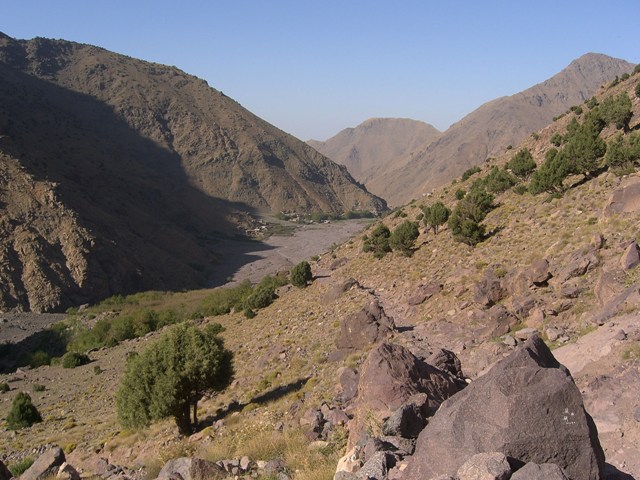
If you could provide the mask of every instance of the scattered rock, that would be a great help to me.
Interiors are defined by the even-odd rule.
[[[585,480],[601,480],[604,463],[604,455],[599,443],[594,423],[585,411],[580,392],[566,369],[559,364],[545,344],[536,336],[532,336],[523,346],[495,365],[489,372],[443,403],[420,435],[405,474],[404,480],[421,480],[443,474],[454,475],[465,460],[478,453],[500,450],[508,457],[523,462],[553,462],[565,469],[570,478]]]
[[[542,464],[528,463],[512,475],[511,480],[569,480],[569,479],[558,465],[547,463]]]
[[[166,463],[158,475],[157,480],[209,480],[219,478],[223,478],[226,474],[225,469],[214,463],[197,458],[183,457],[171,460]]]
[[[559,338],[562,333],[561,331],[554,327],[547,327],[545,330],[545,334],[547,338],[550,342],[554,342],[555,341]]]
[[[612,193],[604,208],[604,216],[610,216],[616,213],[631,213],[640,211],[640,178],[636,177],[631,177],[619,188]]]
[[[501,281],[495,276],[493,268],[490,267],[486,269],[484,276],[475,286],[475,301],[486,307],[490,307],[503,299],[507,295],[507,291],[502,285]]]
[[[423,303],[434,295],[438,293],[442,290],[442,284],[436,283],[431,283],[427,285],[420,285],[415,293],[408,298],[407,301],[408,305],[413,306],[418,305]]]
[[[385,452],[379,451],[374,453],[371,457],[356,474],[357,478],[365,480],[385,480],[389,469],[394,466],[395,460],[393,456]]]
[[[56,478],[66,480],[80,480],[80,475],[76,469],[65,461],[59,468],[57,473]]]
[[[339,333],[335,342],[337,349],[348,349],[346,350],[360,349],[385,339],[395,330],[395,326],[393,318],[387,316],[383,309],[377,301],[373,301],[357,313],[348,316],[342,320]]]
[[[457,356],[452,351],[444,349],[438,349],[431,354],[427,360],[427,363],[458,378],[463,379],[464,375],[462,370],[461,363]]]
[[[424,393],[419,393],[411,397],[393,413],[384,423],[382,429],[383,434],[389,436],[399,436],[405,438],[417,438],[420,432],[424,427],[426,423],[426,417],[428,413],[428,396]]]
[[[338,299],[342,294],[350,289],[355,286],[360,284],[353,278],[349,278],[341,282],[334,284],[324,296],[323,299],[325,303],[331,303]]]
[[[462,388],[462,382],[451,375],[422,361],[403,346],[389,343],[382,343],[373,349],[362,366],[355,409],[356,415],[350,426],[349,445],[355,445],[366,430],[370,422],[379,422],[379,425],[415,394],[423,393],[427,395],[426,405],[427,415],[432,414],[444,400]]]
[[[604,268],[596,282],[594,289],[594,292],[601,305],[608,303],[612,299],[620,294],[624,289],[625,275],[617,269],[615,270],[604,270]]]
[[[338,373],[341,391],[341,396],[343,401],[347,402],[353,399],[357,395],[357,391],[359,379],[359,374],[355,370],[350,368],[344,367]]]
[[[604,237],[602,234],[598,233],[593,235],[590,240],[590,245],[594,247],[597,251],[604,247],[605,241]]]
[[[585,274],[592,269],[600,264],[600,260],[595,249],[590,246],[590,247],[577,251],[571,254],[566,265],[554,273],[552,281],[554,285],[560,287],[568,280]]]
[[[526,323],[530,328],[538,328],[543,324],[545,316],[543,310],[538,307],[531,312],[529,317]]]
[[[620,264],[621,268],[625,271],[629,270],[640,264],[640,248],[636,242],[632,242],[625,250],[620,260]]]
[[[458,469],[457,474],[459,480],[506,480],[510,478],[511,474],[511,468],[504,454],[497,452],[485,452],[474,455],[468,460]]]
[[[614,337],[615,339],[619,341],[623,341],[627,339],[627,335],[625,331],[622,329],[620,329],[616,334]]]
[[[41,455],[37,459],[20,477],[20,480],[42,480],[48,477],[54,477],[58,472],[59,468],[65,461],[65,456],[63,450],[57,446],[46,451]]]
[[[516,347],[518,342],[517,341],[514,337],[510,335],[506,335],[503,340],[503,343],[508,346],[511,347]]]
[[[344,266],[349,262],[348,258],[344,257],[342,257],[332,262],[329,268],[333,271]]]
[[[359,451],[358,447],[354,446],[339,460],[336,469],[336,476],[334,476],[334,479],[339,479],[338,475],[342,472],[352,474],[359,470],[362,465],[362,463],[359,458]]]
[[[529,328],[524,328],[515,332],[515,336],[518,340],[522,340],[524,341],[537,334],[538,332],[536,328],[532,328],[528,327]]]
[[[544,286],[551,277],[551,273],[549,269],[549,262],[545,259],[538,259],[533,262],[530,267],[526,270],[525,274],[528,280],[533,284],[537,286]]]

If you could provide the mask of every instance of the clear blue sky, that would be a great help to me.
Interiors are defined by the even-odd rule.
[[[0,9],[0,30],[14,38],[51,37],[89,43],[138,58],[173,65],[202,78],[261,117],[304,140],[329,138],[344,127],[354,126],[371,117],[406,117],[427,121],[442,130],[490,99],[516,93],[557,73],[576,58],[589,51],[640,62],[640,0],[538,0],[534,1],[494,0],[387,1],[369,0],[216,0],[212,1],[120,0],[4,0]]]

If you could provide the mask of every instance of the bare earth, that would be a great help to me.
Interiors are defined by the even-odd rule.
[[[216,247],[218,251],[225,260],[212,279],[212,286],[218,286],[226,283],[232,285],[248,279],[254,283],[258,282],[265,276],[287,269],[303,260],[308,260],[311,256],[320,255],[328,251],[333,244],[340,244],[362,231],[369,224],[370,220],[359,219],[334,222],[323,224],[305,225],[298,227],[293,235],[281,236],[273,236],[261,242],[230,242],[221,244]]]

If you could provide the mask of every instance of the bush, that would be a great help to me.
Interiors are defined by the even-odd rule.
[[[541,166],[533,173],[529,186],[529,192],[534,195],[544,192],[553,192],[560,188],[564,179],[567,177],[570,172],[569,164],[561,152],[555,149],[550,149],[545,156],[545,160]]]
[[[29,468],[35,462],[35,458],[30,456],[22,459],[8,466],[8,468],[13,476],[17,478]]]
[[[569,173],[580,174],[590,174],[599,168],[600,164],[600,160],[606,152],[606,144],[600,135],[605,123],[598,109],[594,109],[587,114],[583,123],[576,126],[571,124],[566,143],[561,153],[568,163],[569,169]]]
[[[32,403],[31,398],[26,392],[19,392],[14,399],[9,413],[6,420],[7,422],[7,428],[10,430],[17,430],[31,426],[42,421],[42,419],[36,407]]]
[[[608,146],[605,156],[605,164],[618,173],[626,173],[634,170],[636,165],[640,162],[640,133],[635,132],[626,137],[620,134],[615,136]]]
[[[444,225],[447,221],[451,213],[449,209],[441,202],[437,202],[429,207],[423,208],[424,216],[424,223],[427,228],[433,229],[435,235],[437,234],[439,226]]]
[[[157,342],[140,354],[129,359],[124,377],[116,394],[116,406],[119,420],[123,427],[135,429],[148,426],[151,421],[170,416],[174,417],[180,433],[189,435],[198,424],[197,413],[197,403],[205,393],[220,391],[227,387],[233,376],[232,353],[224,348],[224,342],[216,336],[218,329],[214,327],[206,327],[203,332],[191,323],[181,323],[162,335]]]
[[[629,73],[625,73],[621,75],[620,80],[623,81],[628,80],[626,79],[630,78],[630,74]]]
[[[536,164],[529,150],[525,148],[518,151],[505,166],[515,175],[523,179],[528,177],[536,168]]]
[[[400,252],[406,256],[411,256],[415,242],[419,235],[419,231],[417,223],[406,220],[395,228],[389,239],[389,244],[392,249]]]
[[[5,393],[10,391],[10,387],[7,382],[3,382],[1,383],[0,384],[0,393]]]
[[[480,168],[476,166],[477,167],[472,167],[466,170],[463,174],[461,180],[465,181],[469,178],[476,173],[478,173],[482,170]]]
[[[293,267],[291,271],[290,280],[293,285],[300,288],[304,288],[307,286],[308,282],[312,280],[312,273],[310,264],[306,261],[302,261]]]
[[[629,122],[633,115],[631,100],[626,92],[623,92],[619,94],[620,95],[607,97],[600,106],[600,115],[606,124],[615,124],[616,128],[624,130],[625,132],[629,130]]]
[[[35,392],[42,392],[46,390],[46,389],[45,385],[39,384],[33,384],[32,386],[32,390]]]
[[[466,190],[462,189],[458,189],[455,193],[455,198],[458,200],[462,200],[466,194]]]
[[[246,308],[243,313],[246,319],[251,319],[256,317],[256,313],[250,308]]]
[[[517,183],[516,179],[506,171],[500,169],[495,165],[484,178],[480,178],[474,181],[472,185],[472,189],[486,190],[492,193],[501,193],[507,190]]]
[[[635,74],[640,73],[640,64],[638,64],[634,67],[633,74]]]
[[[474,246],[485,238],[485,226],[480,224],[486,215],[493,207],[493,196],[482,189],[477,188],[472,190],[455,207],[448,221],[448,225],[453,235],[456,240]]]
[[[32,368],[37,368],[41,366],[48,365],[51,363],[51,359],[50,355],[46,352],[42,350],[38,350],[30,355],[29,364]]]
[[[389,238],[391,233],[384,223],[379,223],[371,233],[370,237],[364,236],[363,251],[368,252],[373,252],[374,256],[379,259],[392,250],[389,244]]]
[[[553,134],[550,140],[550,143],[556,147],[560,147],[563,141],[563,139],[562,135],[557,132]]]
[[[88,356],[84,354],[75,352],[67,352],[62,358],[62,364],[63,368],[75,368],[86,364],[90,362],[90,360]]]
[[[635,88],[635,93],[636,97],[640,98],[640,83],[639,81]]]
[[[598,102],[595,96],[594,96],[590,98],[585,104],[587,108],[592,109],[598,106]]]
[[[244,308],[255,309],[265,308],[270,305],[273,301],[275,297],[275,287],[267,285],[258,285],[255,289],[252,294],[247,297],[244,304]]]

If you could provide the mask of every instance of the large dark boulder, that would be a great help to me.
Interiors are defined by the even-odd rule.
[[[384,422],[388,418],[415,394],[425,393],[427,398],[422,404],[425,417],[432,415],[441,403],[460,389],[462,382],[448,373],[428,364],[414,355],[406,348],[397,344],[381,343],[370,352],[361,369],[356,402],[356,416],[350,427],[349,445],[355,445],[366,431],[374,431],[381,428]]]
[[[559,364],[543,341],[533,335],[524,345],[492,368],[489,372],[443,403],[418,438],[415,452],[409,463],[404,480],[420,480],[444,474],[453,475],[467,459],[478,453],[501,451],[515,463],[553,463],[563,468],[571,479],[590,480],[602,480],[604,455],[598,440],[595,424],[585,410],[580,392],[566,369]]]
[[[340,350],[348,350],[361,349],[377,342],[385,340],[395,329],[393,318],[387,316],[382,308],[377,301],[372,301],[361,310],[344,318],[341,323],[340,327],[340,331],[335,341],[336,347]]]
[[[227,476],[224,469],[216,464],[199,458],[184,457],[175,459],[166,463],[158,475],[157,480],[210,480],[221,479]]]
[[[512,475],[511,480],[569,480],[560,467],[554,464],[549,464],[547,463],[543,464],[529,463]]]
[[[1,461],[0,462],[0,480],[10,480],[13,476],[5,464]]]

